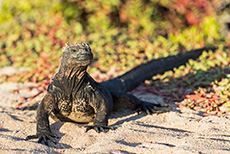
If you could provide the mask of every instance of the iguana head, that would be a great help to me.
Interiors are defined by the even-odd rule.
[[[71,44],[67,43],[63,50],[62,61],[65,65],[74,66],[72,67],[79,66],[88,66],[91,62],[93,58],[93,54],[92,54],[90,46],[86,43],[78,42],[80,43]]]

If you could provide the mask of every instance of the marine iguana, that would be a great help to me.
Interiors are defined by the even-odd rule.
[[[37,114],[36,118],[37,122],[37,131],[36,135],[27,136],[26,140],[31,139],[38,138],[38,144],[43,142],[48,146],[48,140],[54,143],[57,143],[55,135],[51,131],[49,123],[49,116],[55,120],[60,121],[82,123],[94,122],[92,126],[86,126],[86,132],[91,129],[93,129],[98,133],[103,132],[107,129],[112,129],[114,128],[108,125],[108,119],[111,112],[119,108],[126,106],[138,112],[145,111],[148,115],[159,111],[159,107],[165,106],[160,104],[155,104],[141,100],[130,94],[126,93],[126,92],[131,90],[138,86],[140,83],[156,74],[161,73],[179,66],[186,63],[187,59],[195,59],[200,55],[205,48],[191,51],[186,53],[150,61],[145,64],[140,65],[125,74],[110,80],[100,83],[96,82],[87,72],[86,70],[93,58],[90,46],[86,43],[79,42],[81,43],[67,44],[63,49],[63,54],[58,69],[52,78],[47,90],[47,93],[39,105],[37,110]],[[161,110],[158,112],[163,112],[166,110]],[[216,50],[212,48],[211,50]]]

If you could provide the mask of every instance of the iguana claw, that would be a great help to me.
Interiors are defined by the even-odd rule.
[[[38,143],[40,143],[44,142],[44,144],[48,146],[48,141],[49,139],[52,143],[56,144],[59,142],[56,140],[58,137],[52,133],[42,133],[38,135],[33,135],[27,136],[25,140],[35,139],[38,138]]]
[[[166,104],[155,104],[147,102],[146,102],[142,101],[144,102],[140,105],[139,109],[138,107],[136,111],[139,115],[141,111],[143,111],[147,113],[149,115],[153,114],[154,113],[159,113],[168,112],[171,110],[163,109],[158,108],[161,107],[168,107],[168,105]]]
[[[94,129],[97,133],[104,132],[105,134],[106,131],[104,130],[110,130],[108,129],[114,130],[115,128],[111,126],[86,126],[86,132],[87,132],[92,129]]]

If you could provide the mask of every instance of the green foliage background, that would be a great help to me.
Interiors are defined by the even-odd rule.
[[[54,66],[58,63],[58,59],[61,54],[61,49],[66,42],[73,43],[79,41],[86,41],[90,44],[95,53],[95,59],[104,67],[98,68],[105,72],[111,67],[128,66],[129,68],[140,63],[144,60],[148,60],[177,53],[179,46],[187,49],[196,48],[207,44],[219,39],[218,30],[214,17],[205,18],[203,24],[199,27],[192,27],[185,30],[186,21],[183,15],[176,12],[173,21],[166,18],[173,12],[169,7],[177,4],[175,2],[167,0],[162,1],[156,0],[146,2],[139,0],[131,0],[123,2],[119,0],[109,1],[103,1],[99,0],[93,1],[76,1],[70,2],[58,0],[53,0],[48,2],[40,0],[29,0],[11,1],[1,0],[0,35],[1,40],[0,44],[2,52],[0,59],[0,66],[11,65],[36,69],[47,63],[40,59],[46,55],[50,58],[48,63]],[[197,21],[201,21],[199,18]],[[167,11],[162,11],[164,9]]]
[[[97,0],[92,1],[88,0],[83,1],[79,0],[52,0],[48,1],[38,0],[18,0],[12,1],[4,0],[0,0],[0,67],[8,66],[23,67],[28,67],[30,71],[16,76],[4,77],[6,81],[26,81],[41,82],[49,80],[52,75],[57,68],[62,52],[62,48],[67,42],[74,43],[80,41],[89,43],[94,53],[95,60],[90,68],[89,73],[96,72],[105,73],[114,68],[118,74],[148,60],[172,55],[192,49],[207,46],[213,46],[220,47],[216,53],[206,52],[196,61],[190,60],[189,63],[174,70],[174,72],[170,71],[162,75],[155,76],[153,81],[148,85],[158,87],[158,91],[162,91],[167,90],[170,94],[175,93],[176,97],[180,97],[189,89],[192,91],[202,88],[213,88],[213,85],[219,86],[229,89],[229,80],[223,82],[221,79],[229,79],[229,50],[225,47],[230,45],[229,39],[224,37],[220,32],[220,28],[216,20],[215,5],[213,1],[198,0],[194,1],[184,0],[118,0],[109,1]],[[226,100],[230,95],[228,92],[225,96]],[[209,77],[204,75],[209,73]],[[98,81],[103,80],[98,77]]]

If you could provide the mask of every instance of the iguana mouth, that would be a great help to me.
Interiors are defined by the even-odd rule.
[[[92,60],[93,59],[80,59],[78,58],[80,57],[76,58],[76,64],[79,65],[80,63],[80,66],[85,66],[90,64]]]

